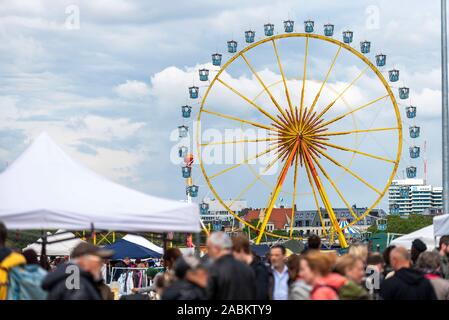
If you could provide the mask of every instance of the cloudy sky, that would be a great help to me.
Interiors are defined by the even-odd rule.
[[[439,2],[404,1],[300,1],[296,0],[212,1],[150,1],[100,0],[90,1],[0,0],[0,171],[13,161],[41,131],[46,131],[76,160],[111,179],[151,194],[176,199],[184,198],[184,186],[179,166],[171,161],[170,152],[177,143],[173,138],[173,129],[182,124],[180,106],[189,102],[186,88],[196,80],[198,67],[210,63],[210,54],[216,51],[225,53],[226,41],[233,38],[242,43],[243,33],[248,28],[255,29],[259,37],[265,22],[270,21],[280,28],[283,20],[289,18],[296,21],[296,29],[302,32],[302,22],[309,18],[314,20],[320,33],[323,23],[332,22],[336,27],[336,38],[345,27],[354,30],[355,46],[363,39],[369,39],[375,47],[388,55],[389,66],[400,68],[402,82],[411,88],[411,103],[418,106],[417,124],[422,127],[422,138],[416,143],[423,147],[426,140],[427,175],[429,184],[441,185],[440,76]],[[332,79],[334,84],[350,82],[354,76],[350,70],[356,66],[349,65]],[[327,56],[322,51],[316,51],[311,59],[316,67],[316,80],[323,78],[319,73]],[[223,198],[236,197],[229,185],[232,180],[221,184]],[[195,176],[201,188],[201,197],[209,194],[198,169]],[[256,194],[248,195],[249,204],[257,206],[265,203]],[[250,75],[240,74],[237,68],[234,80],[244,83]],[[398,178],[410,160],[405,156]],[[361,198],[356,204],[363,206],[371,204]],[[363,97],[368,87],[356,88]],[[285,55],[295,54],[294,49],[285,49]],[[279,72],[264,64],[265,71]],[[422,175],[422,161],[417,163]],[[405,131],[409,125],[404,121]]]

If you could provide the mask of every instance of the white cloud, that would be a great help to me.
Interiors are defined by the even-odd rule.
[[[126,83],[121,84],[115,87],[115,90],[119,96],[129,99],[142,98],[148,95],[149,93],[149,89],[147,85],[143,82],[142,82],[135,80],[127,80]]]

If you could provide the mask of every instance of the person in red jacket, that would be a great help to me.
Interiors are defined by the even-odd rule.
[[[340,288],[346,284],[347,280],[346,278],[336,273],[331,272],[336,260],[336,256],[331,253],[324,253],[317,251],[308,252],[300,262],[300,277],[308,284],[312,286],[312,290],[309,297],[313,300],[338,300],[339,298],[338,292]]]

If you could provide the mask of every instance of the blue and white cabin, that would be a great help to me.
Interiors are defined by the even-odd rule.
[[[304,22],[305,32],[308,33],[313,33],[314,31],[314,21],[310,20],[308,20]]]
[[[385,231],[387,227],[387,219],[377,219],[376,221],[377,229],[380,231]]]
[[[286,33],[290,33],[293,32],[294,26],[294,21],[292,20],[287,20],[285,21],[284,22],[284,30]]]
[[[407,87],[401,87],[397,90],[399,90],[399,95],[400,99],[405,99],[409,98],[409,93],[410,89]]]
[[[398,204],[396,203],[395,203],[391,205],[390,208],[390,213],[396,215],[400,214],[399,213],[399,208],[400,208]]]
[[[222,61],[222,54],[218,53],[214,53],[213,55],[212,53],[212,64],[215,66],[220,66]]]
[[[178,126],[178,131],[180,139],[181,138],[187,137],[188,131],[188,127],[184,125],[180,125],[182,126]]]
[[[246,43],[253,43],[255,39],[255,31],[249,30],[247,31],[245,31],[245,39]]]
[[[414,159],[417,158],[419,158],[420,154],[420,147],[418,146],[413,146],[409,148],[410,157]]]
[[[407,178],[412,179],[410,178],[415,178],[417,174],[417,168],[414,166],[410,166],[406,168],[406,174]]]
[[[199,92],[199,88],[195,86],[191,86],[193,87],[189,87],[189,95],[191,99],[197,99],[198,97]]]
[[[386,55],[384,54],[378,54],[374,57],[376,58],[376,63],[377,67],[382,67],[386,65]]]
[[[274,32],[274,24],[268,23],[264,25],[264,30],[265,36],[273,36]]]
[[[185,178],[190,178],[191,176],[191,167],[187,166],[183,166],[182,169],[182,177]]]
[[[208,79],[209,74],[209,70],[204,68],[199,70],[199,75],[200,81],[207,81]]]
[[[348,30],[343,32],[343,42],[347,44],[348,44],[352,43],[353,39],[353,32]]]
[[[187,105],[185,105],[181,107],[182,111],[182,117],[185,118],[190,118],[191,114],[191,111],[192,107]]]
[[[334,33],[334,25],[329,23],[324,25],[324,35],[330,37],[332,37]]]
[[[229,54],[230,53],[236,53],[237,51],[237,42],[234,40],[229,40],[231,41],[227,41],[227,46]]]
[[[208,214],[209,208],[209,204],[204,202],[203,201],[200,205],[200,212],[203,216],[204,215]]]
[[[188,148],[185,146],[180,146],[178,149],[178,154],[180,158],[185,158],[187,156]]]
[[[399,79],[399,70],[395,69],[393,69],[389,71],[389,80],[392,82],[397,82]]]
[[[360,43],[360,49],[361,53],[366,54],[368,54],[370,52],[371,42],[365,40]]]
[[[416,116],[417,108],[414,106],[410,106],[406,107],[406,112],[407,118],[415,118]]]
[[[401,198],[407,198],[409,195],[409,188],[406,186],[404,186],[399,189],[399,194]]]
[[[409,126],[409,131],[411,139],[412,138],[418,138],[420,134],[420,127],[418,126],[411,126],[410,128]]]
[[[195,185],[190,185],[192,186],[187,186],[186,189],[186,194],[191,196],[192,197],[197,197],[198,195],[199,187]]]

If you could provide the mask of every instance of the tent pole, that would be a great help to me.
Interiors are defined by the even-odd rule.
[[[167,233],[163,233],[162,235],[163,239],[163,247],[164,255],[167,250]]]
[[[42,237],[41,252],[40,263],[42,268],[46,270],[50,270],[46,252],[47,240],[47,236],[45,232],[45,231],[42,230]]]

